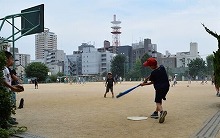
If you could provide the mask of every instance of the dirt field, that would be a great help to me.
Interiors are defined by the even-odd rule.
[[[158,119],[154,119],[150,118],[151,113],[155,110],[154,95],[154,91],[153,86],[140,87],[128,94],[120,98],[111,98],[110,92],[105,99],[103,97],[105,89],[104,83],[94,83],[90,82],[85,84],[39,84],[39,89],[34,89],[34,84],[30,84],[24,85],[25,91],[22,93],[17,94],[17,105],[19,105],[19,100],[24,97],[24,108],[16,110],[16,116],[19,126],[27,126],[29,133],[35,134],[49,138],[188,138],[201,128],[204,122],[215,114],[220,108],[220,97],[216,97],[216,93],[213,85],[209,81],[208,84],[201,85],[200,82],[193,82],[187,88],[188,82],[180,82],[174,87],[170,87],[170,90],[167,96],[167,101],[163,102],[164,110],[168,111],[165,122],[162,124],[158,123]],[[141,82],[123,82],[114,86],[115,95],[140,83]],[[128,116],[148,116],[148,120],[138,121],[127,120]]]

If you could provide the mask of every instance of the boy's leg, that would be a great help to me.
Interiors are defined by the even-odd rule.
[[[105,92],[104,97],[105,98],[106,98],[106,94],[109,92]]]
[[[167,116],[167,111],[161,111],[160,114],[159,123],[163,123],[165,120],[166,114]]]
[[[151,114],[151,118],[159,119],[157,118],[159,118],[158,113],[159,112],[161,111],[161,106],[162,108],[161,103],[156,103],[156,110]]]
[[[216,94],[218,97],[219,95],[219,88],[215,83],[215,88],[217,93]]]
[[[112,91],[112,98],[114,98],[114,93]]]
[[[106,86],[106,91],[104,95],[104,98],[106,98],[106,95],[109,91],[109,86]]]
[[[155,101],[154,101],[156,104],[156,110],[151,114],[151,118],[159,119],[157,118],[159,118],[158,113],[159,110],[160,112],[159,107],[158,105],[157,105],[160,98],[159,99],[159,94],[156,90],[155,92]]]
[[[11,96],[12,102],[14,107],[16,107],[16,93],[12,91]]]
[[[167,116],[167,111],[163,111],[162,104],[163,103],[156,103],[158,112],[160,112],[159,123],[163,123],[165,120],[166,114]]]
[[[112,98],[114,98],[113,87],[113,85],[110,89],[112,94]]]
[[[158,113],[158,111],[154,111],[151,115],[151,119],[152,118],[158,119],[159,118]]]
[[[163,111],[162,104],[162,99],[165,99],[167,92],[161,91],[156,91],[156,95],[155,99],[156,105],[156,109],[159,113],[160,111],[160,114],[159,123],[163,123],[165,120],[166,114],[167,116],[167,111]]]
[[[156,103],[156,111],[159,112],[163,111],[162,104],[163,103]]]

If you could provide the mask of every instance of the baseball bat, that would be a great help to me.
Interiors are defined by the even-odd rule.
[[[117,98],[118,98],[126,94],[127,94],[133,90],[140,86],[140,84],[127,90],[118,94],[116,97]]]

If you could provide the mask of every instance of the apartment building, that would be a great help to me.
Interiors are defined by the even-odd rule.
[[[51,32],[50,31],[48,28],[45,28],[44,32],[36,34],[35,37],[35,59],[44,59],[45,54],[45,50],[56,50],[57,48],[57,35],[55,33]]]

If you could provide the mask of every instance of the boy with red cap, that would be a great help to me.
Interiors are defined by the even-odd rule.
[[[166,96],[170,86],[167,74],[165,69],[163,65],[158,66],[157,64],[157,60],[154,58],[148,58],[146,62],[143,63],[143,66],[151,68],[153,70],[150,75],[150,76],[147,77],[143,83],[141,83],[141,86],[148,85],[149,85],[153,84],[155,89],[155,98],[156,108],[155,112],[151,115],[151,118],[155,118],[158,119],[159,117],[159,123],[163,123],[165,120],[165,116],[167,115],[167,111],[163,111],[162,104],[162,99],[165,100],[166,100]],[[160,117],[158,116],[158,112],[160,112]],[[148,79],[151,82],[147,82]]]

